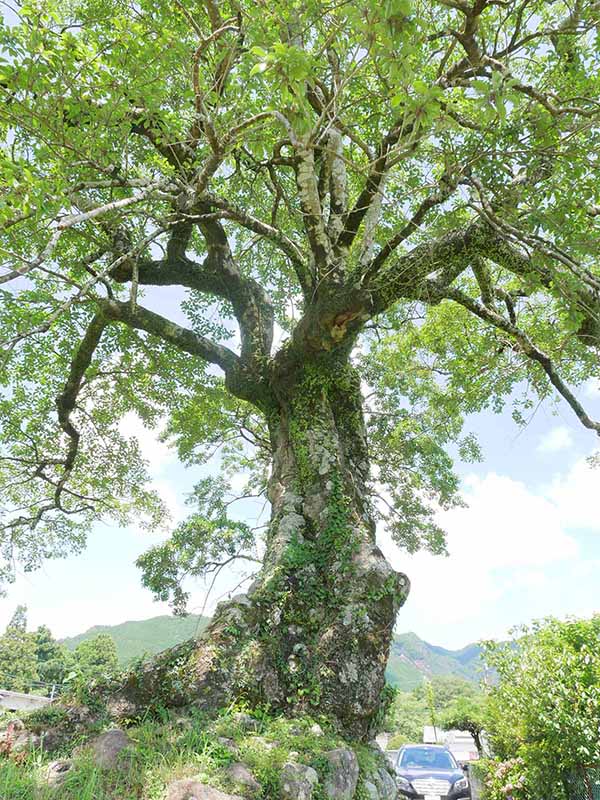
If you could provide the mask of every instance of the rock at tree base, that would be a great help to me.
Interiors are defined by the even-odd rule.
[[[232,754],[236,755],[239,753],[239,749],[235,743],[233,739],[226,737],[220,736],[216,738],[220,745],[231,752]]]
[[[356,790],[359,772],[359,765],[355,754],[352,750],[340,748],[327,752],[325,756],[329,764],[329,773],[324,785],[325,794],[328,800],[352,800]]]
[[[369,777],[375,785],[377,790],[379,800],[396,800],[398,793],[398,789],[395,781],[391,774],[383,767]]]
[[[259,721],[251,716],[252,715],[242,712],[237,712],[232,719],[245,731],[256,731],[259,729],[260,725]],[[233,599],[237,602],[239,598],[239,596]]]
[[[364,790],[366,791],[368,796],[368,800],[380,800],[380,796],[378,791],[375,785],[369,781],[364,781],[363,786]]]
[[[103,733],[96,737],[86,744],[84,749],[91,749],[94,762],[98,767],[105,768],[112,768],[116,766],[120,758],[123,751],[131,745],[131,741],[128,735],[123,731],[119,729],[113,729]]]
[[[201,783],[192,779],[185,779],[172,782],[168,788],[166,800],[242,800],[244,799],[236,795],[227,794],[217,789]]]
[[[283,768],[281,778],[281,800],[311,800],[314,786],[318,781],[318,776],[315,770],[309,766],[292,763],[286,763]]]
[[[244,786],[255,793],[260,790],[261,786],[245,764],[239,762],[231,764],[227,769],[226,772],[227,777],[234,783]]]
[[[56,760],[47,765],[44,775],[45,782],[52,788],[60,787],[64,782],[68,773],[72,767],[72,762],[69,760]]]

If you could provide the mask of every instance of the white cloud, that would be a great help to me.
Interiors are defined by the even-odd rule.
[[[232,477],[230,481],[230,486],[233,494],[236,496],[240,495],[246,491],[248,483],[248,474],[244,472],[236,472]]]
[[[541,437],[540,441],[537,447],[538,452],[545,453],[553,453],[572,448],[573,442],[573,438],[569,429],[564,426],[558,426],[553,428]]]
[[[142,456],[148,463],[150,472],[153,476],[162,473],[165,467],[177,461],[177,455],[174,449],[159,439],[160,431],[148,429],[138,415],[130,411],[121,421],[119,425],[120,433],[124,436],[137,438]]]
[[[472,476],[467,479],[465,497],[468,507],[449,511],[442,515],[441,522],[449,529],[449,550],[462,558],[469,558],[487,569],[518,566],[533,567],[576,556],[578,552],[576,543],[563,529],[557,517],[554,504],[545,497],[535,494],[524,483],[489,472],[484,478]]]
[[[155,480],[151,482],[152,488],[155,489],[163,501],[169,513],[170,517],[169,523],[166,528],[169,531],[186,517],[187,513],[176,492],[173,487],[173,485],[165,480]]]
[[[167,467],[172,467],[178,463],[176,451],[170,446],[159,439],[160,429],[148,429],[138,415],[130,411],[121,421],[119,425],[120,434],[128,438],[133,437],[137,439],[142,457],[147,462],[151,480],[147,486],[156,491],[164,502],[170,517],[158,534],[163,537],[171,532],[174,526],[183,520],[187,513],[179,496],[176,483],[170,479],[166,471]],[[134,532],[137,526],[133,525],[128,528]]]
[[[557,517],[565,528],[576,529],[587,529],[600,533],[600,516],[598,512],[598,495],[600,488],[600,467],[593,467],[584,458],[574,464],[566,474],[556,474],[550,484],[542,488],[542,493],[553,505],[556,511]]]
[[[382,546],[395,568],[406,572],[411,579],[412,589],[405,610],[399,615],[399,629],[406,630],[407,624],[439,644],[445,638],[447,646],[460,646],[470,639],[501,633],[516,621],[511,603],[516,591],[530,590],[551,595],[553,590],[546,577],[546,571],[576,564],[580,554],[578,542],[568,531],[569,507],[578,500],[570,494],[575,488],[579,472],[575,469],[561,480],[557,478],[554,493],[536,493],[521,482],[493,473],[480,477],[472,475],[466,479],[464,495],[469,506],[439,513],[439,522],[447,532],[449,557],[445,558],[424,553],[408,556],[397,548],[385,536]],[[504,628],[498,621],[505,608],[507,613]]]
[[[586,381],[583,387],[584,394],[586,397],[590,397],[596,399],[600,398],[600,377],[596,378],[591,378]]]

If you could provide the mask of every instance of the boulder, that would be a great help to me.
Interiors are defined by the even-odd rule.
[[[239,749],[234,740],[230,738],[226,737],[219,736],[217,739],[218,743],[232,754],[237,755],[239,754]]]
[[[271,750],[276,749],[280,744],[276,741],[266,741],[263,736],[256,736],[252,737],[252,744],[257,745],[262,748],[267,750]]]
[[[389,758],[384,752],[376,741],[372,740],[368,745],[376,761],[376,766],[365,777],[365,782],[370,783],[377,790],[376,800],[395,800],[398,796],[398,789],[395,777],[395,769]]]
[[[318,780],[318,775],[314,769],[305,765],[293,763],[286,763],[283,768],[281,776],[281,791],[280,796],[281,800],[311,800],[313,793],[313,789]]]
[[[215,788],[191,779],[181,779],[173,782],[168,786],[166,800],[244,800],[238,796],[225,793]]]
[[[86,749],[91,749],[93,760],[98,767],[105,768],[112,768],[117,765],[123,751],[131,745],[130,737],[126,733],[120,729],[111,729],[90,740],[86,745]]]
[[[363,786],[365,791],[368,796],[368,800],[380,800],[380,796],[377,788],[374,784],[369,781],[364,781]]]
[[[228,766],[226,770],[226,775],[232,782],[232,783],[241,785],[254,792],[260,791],[261,787],[259,783],[246,765],[240,762],[236,762]]]
[[[250,715],[244,712],[236,712],[233,716],[233,720],[245,731],[255,731],[259,730],[260,726],[260,722],[254,718]]]
[[[192,719],[188,714],[184,713],[180,713],[174,716],[173,723],[176,728],[180,730],[187,730],[192,728],[193,724]]]
[[[68,744],[74,735],[73,733],[58,727],[50,727],[42,732],[39,736],[40,746],[46,753],[51,754]]]
[[[324,783],[325,796],[330,800],[352,800],[356,790],[359,772],[359,765],[355,754],[351,749],[339,748],[325,753],[329,768],[327,777]]]
[[[31,738],[33,745],[50,754],[67,746],[77,737],[84,736],[89,729],[98,719],[97,713],[86,706],[65,706],[54,704],[50,707],[53,711],[53,722],[38,719],[27,719],[26,724],[29,730],[32,731]]]
[[[72,761],[68,760],[57,760],[48,764],[44,772],[44,781],[52,788],[60,787],[64,782],[68,773],[72,767]]]
[[[380,800],[396,800],[398,793],[398,788],[395,779],[385,767],[381,767],[372,776],[372,780],[375,784],[377,788]]]

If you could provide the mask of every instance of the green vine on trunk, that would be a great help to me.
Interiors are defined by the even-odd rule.
[[[287,683],[287,702],[292,706],[318,705],[320,698],[319,660],[317,656],[319,637],[326,628],[327,619],[332,621],[339,615],[341,604],[340,592],[344,592],[353,570],[353,556],[357,549],[358,543],[351,521],[350,503],[343,493],[340,476],[336,472],[331,478],[331,488],[327,510],[327,524],[312,540],[295,536],[285,550],[275,573],[254,599],[264,606],[276,609],[276,615],[263,624],[258,637]],[[294,642],[294,631],[302,632],[298,642]]]
[[[306,365],[301,379],[294,388],[290,409],[289,432],[296,463],[298,490],[303,493],[322,482],[325,475],[334,468],[339,468],[342,441],[350,438],[362,427],[362,414],[360,404],[352,401],[356,394],[360,398],[359,380],[351,365],[344,361],[325,362]],[[336,415],[336,408],[344,413]]]

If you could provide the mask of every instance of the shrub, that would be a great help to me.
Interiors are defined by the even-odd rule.
[[[487,642],[485,649],[487,664],[498,672],[499,682],[489,692],[488,725],[492,746],[498,761],[490,763],[487,775],[489,797],[493,800],[512,795],[517,800],[550,797],[557,800],[564,798],[563,778],[570,771],[582,765],[600,763],[600,615],[588,620],[572,620],[564,622],[551,619],[515,630],[513,640],[501,645]],[[510,786],[509,795],[504,790]]]

